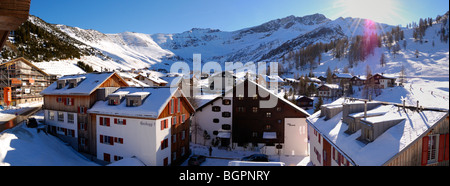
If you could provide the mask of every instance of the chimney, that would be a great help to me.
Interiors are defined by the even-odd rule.
[[[367,118],[367,101],[364,101],[364,118]]]

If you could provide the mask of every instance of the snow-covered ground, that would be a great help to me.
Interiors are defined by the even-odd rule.
[[[57,138],[51,135],[47,135],[43,132],[37,133],[37,129],[27,128],[25,124],[21,124],[14,128],[6,130],[0,133],[0,166],[97,166],[99,165],[85,158],[68,145],[67,145]],[[43,112],[36,114],[35,118],[39,119],[43,119]]]
[[[261,154],[256,151],[248,151],[232,150],[230,151],[213,147],[211,148],[213,149],[211,158],[209,158],[209,146],[204,146],[196,144],[191,144],[192,155],[202,155],[208,157],[205,162],[200,165],[203,166],[228,166],[229,161],[234,161],[239,160],[244,157],[249,156],[253,154]],[[306,166],[309,162],[309,156],[295,156],[276,155],[272,156],[269,156],[269,162],[284,162],[286,166]],[[188,166],[188,160],[187,160],[180,166]]]

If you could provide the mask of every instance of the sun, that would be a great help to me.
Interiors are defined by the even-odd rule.
[[[339,0],[335,2],[334,7],[341,11],[339,14],[344,17],[348,17],[359,18],[369,19],[381,23],[387,23],[392,21],[398,14],[396,9],[398,6],[396,0]]]

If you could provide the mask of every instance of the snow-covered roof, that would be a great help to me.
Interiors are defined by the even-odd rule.
[[[75,75],[69,75],[61,77],[59,80],[64,80],[75,79],[79,78],[83,79],[77,86],[73,88],[69,88],[68,82],[67,84],[66,82],[66,86],[60,89],[57,89],[57,82],[52,83],[51,85],[40,93],[42,95],[89,95],[94,91],[104,82],[116,73],[114,72],[105,72],[101,73],[94,73]]]
[[[308,123],[314,127],[319,132],[335,147],[353,161],[356,165],[369,166],[379,166],[384,164],[411,144],[439,122],[442,118],[446,117],[448,113],[444,112],[429,111],[417,112],[399,110],[395,105],[384,105],[377,108],[367,113],[371,115],[378,115],[380,116],[368,117],[366,121],[375,122],[385,121],[395,119],[402,119],[401,122],[385,131],[372,142],[365,144],[357,139],[361,136],[361,130],[349,135],[344,132],[348,130],[348,125],[342,121],[343,112],[341,112],[329,120],[325,121],[325,117],[320,117],[321,111],[318,112],[307,118]],[[360,116],[364,113],[354,113],[353,116]]]
[[[269,76],[265,75],[259,75],[267,82],[274,82],[283,83],[284,81],[282,78],[277,75],[273,75]]]
[[[331,89],[339,89],[340,88],[339,85],[333,84],[324,84],[320,86],[325,86]]]
[[[350,79],[354,77],[350,74],[346,73],[338,73],[340,74],[337,73],[335,74],[333,75],[335,75],[339,78],[349,78]]]
[[[163,110],[165,106],[168,102],[175,94],[178,90],[176,88],[162,87],[148,87],[144,88],[130,87],[121,88],[116,91],[116,93],[121,92],[128,92],[127,96],[128,95],[143,95],[147,97],[143,100],[142,105],[135,107],[127,107],[126,101],[122,101],[119,105],[109,105],[107,101],[98,101],[92,108],[88,110],[88,113],[92,113],[123,116],[136,117],[152,118],[153,119],[157,118]]]

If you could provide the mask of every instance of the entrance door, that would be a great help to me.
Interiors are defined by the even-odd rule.
[[[221,146],[224,147],[228,147],[230,144],[230,138],[220,138],[221,142]]]

